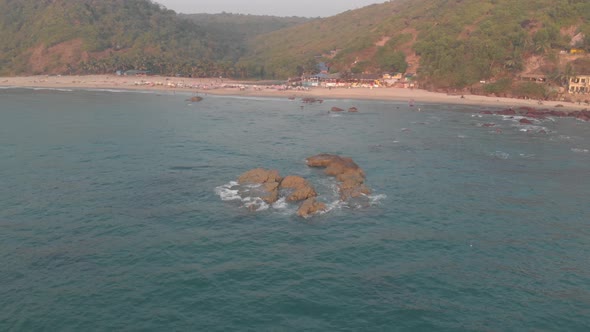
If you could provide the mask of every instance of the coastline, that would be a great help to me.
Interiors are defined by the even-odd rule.
[[[294,98],[299,99],[304,98],[358,100],[370,100],[424,103],[436,103],[507,108],[528,107],[542,109],[554,109],[558,106],[561,111],[575,111],[589,108],[588,105],[569,102],[545,101],[541,105],[535,100],[531,100],[473,95],[464,95],[464,99],[459,95],[452,95],[418,89],[388,88],[332,88],[314,87],[306,90],[300,89],[291,89],[285,90],[282,86],[270,85],[256,85],[256,82],[246,82],[215,78],[187,78],[156,76],[141,77],[104,75],[70,76],[43,76],[0,77],[0,87],[26,88],[73,89],[135,90],[161,92],[179,92],[200,95],[208,94],[215,95],[254,97]]]

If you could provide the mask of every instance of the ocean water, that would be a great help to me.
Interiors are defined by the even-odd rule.
[[[107,91],[3,89],[0,94],[0,331],[418,331],[589,330],[590,322],[590,123],[569,119],[547,119],[524,127],[508,117],[477,114],[481,110],[491,108],[397,102],[326,100],[323,104],[305,105],[284,99],[204,96],[202,103],[186,103],[187,95]],[[281,175],[296,174],[310,179],[331,211],[306,220],[295,216],[296,206],[282,202],[253,213],[245,207],[247,198],[233,196],[228,187],[241,173],[256,167],[279,169]],[[305,165],[304,158],[322,152],[351,156],[367,173],[367,183],[373,190],[368,207],[337,203],[333,180]],[[330,107],[358,107],[360,113],[328,114]]]

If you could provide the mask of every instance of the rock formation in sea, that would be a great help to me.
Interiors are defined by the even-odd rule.
[[[289,202],[294,202],[308,199],[317,196],[316,192],[312,185],[306,180],[299,176],[295,176],[291,175],[284,178],[280,183],[279,189],[288,193],[286,200]]]
[[[518,115],[528,118],[543,120],[550,116],[553,117],[570,117],[575,118],[579,120],[586,121],[590,121],[590,110],[585,109],[578,111],[572,111],[568,112],[559,110],[537,109],[527,106],[523,106],[518,109],[518,111],[511,108],[498,111],[494,112],[488,111],[483,111],[479,114],[488,114],[507,115],[511,116]]]
[[[357,108],[353,106],[354,107],[350,107],[348,110],[348,112],[358,112],[358,108]]]
[[[242,189],[243,191],[248,190],[249,192],[249,196],[255,198],[259,198],[267,204],[271,204],[277,201],[279,197],[279,185],[281,178],[277,170],[268,170],[261,168],[256,168],[242,174],[238,179],[238,183],[248,189]],[[255,204],[251,205],[251,210],[257,210],[259,207]]]
[[[306,218],[327,210],[326,204],[316,199],[318,194],[312,185],[302,176],[290,175],[282,178],[277,170],[271,170],[263,168],[256,168],[241,174],[238,178],[238,191],[241,197],[247,197],[245,206],[252,211],[258,211],[269,206],[265,204],[273,204],[283,197],[286,202],[302,202],[297,211],[297,215]],[[372,192],[365,184],[365,173],[351,158],[328,154],[319,154],[306,159],[307,166],[325,168],[324,174],[335,177],[338,182],[338,193],[340,201],[345,201],[365,197]]]
[[[343,112],[344,110],[344,109],[337,107],[332,107],[331,110],[333,112]]]
[[[307,165],[311,167],[318,167],[325,168],[324,174],[336,177],[338,184],[340,199],[344,201],[370,194],[371,190],[365,185],[365,173],[351,158],[328,154],[319,154],[306,159]]]

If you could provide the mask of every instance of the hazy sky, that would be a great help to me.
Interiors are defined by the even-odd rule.
[[[220,13],[224,11],[230,13],[287,16],[324,17],[334,15],[350,9],[357,9],[375,3],[381,3],[387,0],[152,0],[161,4],[172,10],[183,13]]]

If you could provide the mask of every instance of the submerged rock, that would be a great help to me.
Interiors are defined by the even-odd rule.
[[[357,108],[353,106],[354,107],[350,107],[348,110],[348,112],[358,112],[358,109]]]
[[[199,102],[203,100],[203,98],[199,96],[194,96],[190,98],[185,101],[195,102]]]
[[[306,218],[314,214],[325,211],[327,207],[324,203],[320,202],[317,201],[315,197],[311,197],[304,201],[299,208],[297,212],[297,215],[301,217]]]
[[[344,109],[337,107],[332,107],[331,110],[333,112],[343,112],[344,110]]]
[[[529,120],[525,118],[521,119],[519,121],[520,124],[531,124],[533,123]]]
[[[510,108],[495,112],[495,114],[502,115],[516,115],[516,111],[511,108]]]
[[[324,101],[321,99],[317,99],[313,97],[306,97],[302,99],[303,104],[304,103],[321,103]]]

